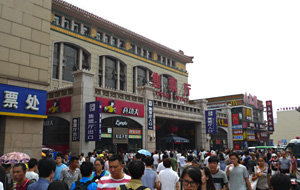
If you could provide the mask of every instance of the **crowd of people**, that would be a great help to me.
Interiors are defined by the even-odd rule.
[[[149,156],[138,153],[128,153],[112,154],[107,151],[89,153],[86,158],[82,152],[78,157],[73,155],[69,152],[64,155],[61,153],[56,154],[55,159],[49,154],[39,160],[32,158],[27,164],[19,163],[13,165],[7,164],[0,168],[0,190],[71,190],[85,189],[90,190],[161,190],[243,190],[286,190],[290,189],[291,184],[289,176],[285,173],[295,174],[297,171],[297,160],[292,153],[283,151],[275,153],[275,149],[271,149],[264,153],[259,150],[251,152],[247,150],[242,152],[238,152],[228,149],[223,151],[208,151],[202,150],[198,152],[195,150],[184,153],[168,150],[161,152],[155,151]]]

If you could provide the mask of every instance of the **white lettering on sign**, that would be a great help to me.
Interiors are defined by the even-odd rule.
[[[138,115],[136,116],[140,115],[138,113],[138,109],[131,108],[123,107],[122,112],[122,114],[134,115]]]
[[[117,119],[115,123],[116,126],[127,126],[128,125],[127,121],[121,121]]]
[[[37,95],[33,95],[33,96],[30,94],[29,93],[27,97],[26,104],[29,105],[25,108],[28,110],[29,109],[34,111],[38,111],[39,109],[37,106],[39,105],[39,101],[37,97]]]
[[[3,107],[5,108],[9,107],[7,108],[12,108],[17,109],[18,107],[18,103],[17,101],[19,92],[18,94],[18,92],[8,91],[4,91],[5,95],[4,98],[5,100],[3,102]]]

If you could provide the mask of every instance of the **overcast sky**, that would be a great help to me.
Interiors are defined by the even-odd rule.
[[[150,1],[132,0],[111,0],[107,1],[97,0],[65,0],[85,10],[175,50],[183,50],[186,55],[194,56],[193,63],[188,65],[189,81],[192,89],[190,99],[196,99],[245,93],[256,95],[258,99],[263,101],[272,100],[275,115],[278,108],[285,107],[300,106],[299,74],[300,50],[300,0],[291,0],[287,1],[265,0],[253,0],[249,1],[239,0],[154,0]]]

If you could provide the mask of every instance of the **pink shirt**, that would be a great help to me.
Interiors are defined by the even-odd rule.
[[[111,174],[106,176],[101,177],[98,183],[98,185],[97,190],[115,190],[118,186],[128,183],[131,179],[132,178],[128,175],[124,174],[124,177],[121,179],[112,179]]]

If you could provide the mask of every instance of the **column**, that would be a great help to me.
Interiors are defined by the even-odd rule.
[[[135,75],[134,74],[135,78],[132,80],[135,80],[135,84],[134,82],[135,86],[135,93],[139,92],[138,91],[137,89],[138,85],[138,79],[137,81],[138,75],[138,67],[135,67],[135,71],[134,69]]]
[[[106,61],[105,56],[102,56],[102,73],[103,71],[102,76],[102,87],[106,87],[105,76],[105,66],[106,68],[105,64],[106,66]]]
[[[79,50],[79,59],[78,57],[79,61],[78,63],[79,65],[79,70],[82,70],[82,60],[83,54],[83,50],[81,47]]]
[[[233,142],[232,127],[232,118],[231,107],[227,105],[225,109],[226,111],[226,113],[228,117],[228,131],[227,135],[228,143],[228,148],[234,149],[233,148]]]
[[[65,21],[65,17],[63,16],[61,16],[61,27],[65,27],[64,23]]]
[[[70,30],[73,31],[74,31],[74,22],[75,24],[74,17],[71,21],[70,26]]]
[[[62,86],[63,74],[64,60],[65,62],[64,58],[64,54],[63,56],[64,50],[63,52],[64,47],[64,43],[60,43],[60,47],[59,52],[60,52],[59,55],[60,53],[59,60],[59,87],[60,87]]]
[[[196,142],[199,147],[200,145],[200,148],[204,148],[206,150],[210,149],[210,145],[209,140],[210,142],[210,136],[206,134],[206,130],[205,115],[205,110],[207,110],[207,101],[205,100],[195,100],[195,105],[201,109],[201,113],[200,114],[202,118],[202,122],[196,124]]]
[[[117,79],[117,86],[116,90],[120,90],[120,60],[117,60],[117,76],[118,74]]]
[[[79,33],[83,35],[84,34],[83,30],[84,24],[80,23],[80,29]]]
[[[80,118],[80,141],[72,141],[71,134],[72,136],[72,131],[70,134],[70,150],[75,153],[79,154],[83,152],[86,156],[88,152],[95,150],[95,143],[94,141],[90,141],[86,142],[85,139],[85,105],[87,102],[91,102],[95,101],[94,90],[95,88],[93,84],[93,79],[94,75],[95,74],[90,71],[83,70],[73,71],[74,78],[73,87],[73,94],[71,102],[72,102],[71,110],[71,122],[74,117],[75,118]],[[70,130],[72,130],[72,127],[70,127]],[[72,125],[72,122],[69,123]]]

